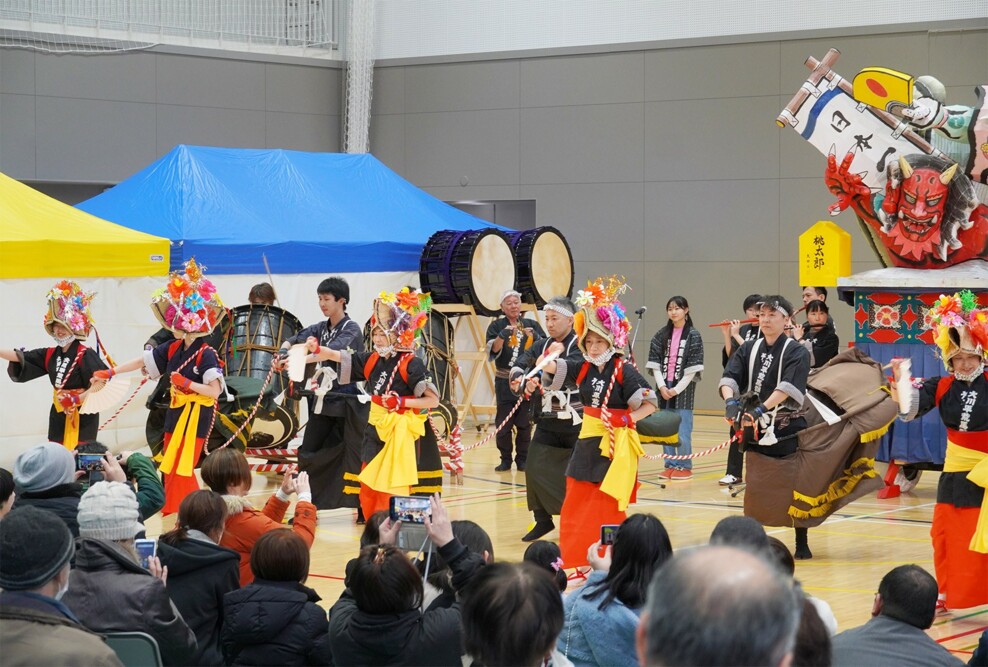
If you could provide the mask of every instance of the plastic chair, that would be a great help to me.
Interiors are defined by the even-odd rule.
[[[156,640],[145,632],[115,632],[105,634],[105,642],[116,654],[125,667],[163,667],[162,658]]]

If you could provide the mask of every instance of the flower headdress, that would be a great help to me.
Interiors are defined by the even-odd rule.
[[[934,342],[939,349],[946,369],[950,371],[950,360],[959,353],[977,354],[988,361],[988,309],[979,308],[977,297],[969,290],[964,290],[951,296],[941,295],[929,311],[931,326],[935,331]]]
[[[628,334],[631,330],[631,324],[618,297],[630,289],[623,277],[611,276],[588,281],[586,288],[578,291],[574,302],[580,309],[574,316],[574,329],[577,335],[579,348],[586,354],[585,341],[587,334],[591,331],[607,339],[617,354],[622,354],[628,339]]]
[[[432,299],[430,294],[406,287],[396,293],[382,291],[374,301],[371,322],[372,329],[381,328],[384,332],[395,336],[395,349],[401,351],[412,351],[415,347],[415,340],[420,335],[428,320],[428,314],[432,306]]]
[[[198,265],[194,258],[186,262],[182,272],[172,272],[165,287],[161,288],[152,294],[151,309],[162,326],[183,337],[196,338],[209,334],[227,313],[216,291],[215,285],[203,276],[204,267]]]
[[[89,335],[93,325],[93,321],[89,308],[96,292],[84,292],[78,284],[72,281],[61,280],[47,293],[48,311],[44,318],[44,328],[50,335],[54,335],[54,326],[57,322],[68,328],[77,340],[84,341]]]

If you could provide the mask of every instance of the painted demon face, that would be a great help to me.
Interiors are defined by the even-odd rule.
[[[902,256],[920,259],[927,255],[934,254],[941,244],[943,224],[949,192],[949,184],[956,171],[956,164],[943,171],[928,167],[911,167],[902,160],[902,174],[903,178],[896,216],[896,222],[889,234],[894,244],[899,247],[899,252]]]

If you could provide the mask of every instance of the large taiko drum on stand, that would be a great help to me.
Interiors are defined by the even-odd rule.
[[[522,300],[542,308],[549,299],[555,296],[570,296],[574,283],[574,271],[572,254],[566,240],[558,230],[548,225],[520,232],[509,233],[514,255],[516,270],[516,278],[515,289],[522,294]]]
[[[420,283],[423,290],[431,293],[434,303],[464,303],[472,305],[479,315],[494,316],[500,314],[500,301],[502,293],[515,287],[515,265],[512,248],[505,234],[495,229],[461,231],[445,230],[434,233],[425,246],[420,262]]]

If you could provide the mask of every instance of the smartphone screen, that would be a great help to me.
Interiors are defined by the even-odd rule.
[[[102,454],[95,454],[79,453],[77,456],[77,470],[86,471],[90,472],[95,471],[100,471],[103,469],[104,461]]]
[[[392,496],[390,500],[390,517],[392,521],[399,521],[407,523],[412,523],[423,524],[426,516],[431,516],[430,498],[426,497],[402,496]]]
[[[619,527],[619,524],[605,524],[601,526],[600,541],[601,545],[614,545],[614,538]]]
[[[156,547],[157,543],[155,539],[145,539],[135,539],[135,549],[140,559],[141,566],[145,569],[149,569],[149,559],[156,555]]]

